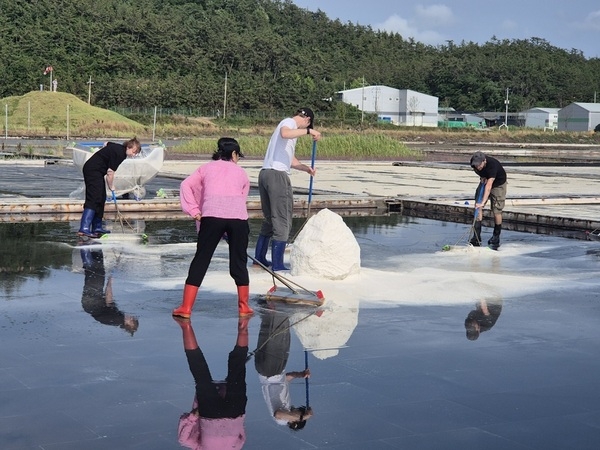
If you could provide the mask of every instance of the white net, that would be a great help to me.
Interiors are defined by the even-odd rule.
[[[133,199],[140,200],[146,196],[146,190],[144,185],[153,179],[158,174],[162,167],[164,159],[164,153],[165,147],[161,144],[144,144],[139,154],[133,157],[129,157],[120,165],[115,173],[114,184],[116,196],[121,196],[130,193]],[[74,164],[81,172],[86,161],[105,144],[100,142],[76,143],[66,148],[73,152],[73,160]],[[70,194],[70,198],[84,198],[86,189],[82,186]],[[111,196],[110,191],[106,195]]]

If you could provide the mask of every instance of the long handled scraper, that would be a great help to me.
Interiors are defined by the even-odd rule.
[[[324,303],[325,298],[321,290],[315,291],[311,291],[288,279],[270,269],[252,256],[248,254],[247,256],[255,263],[272,275],[274,284],[265,296],[266,300],[277,301],[281,301],[286,303],[299,304],[314,306],[320,306]],[[285,286],[285,288],[276,286],[275,279]]]

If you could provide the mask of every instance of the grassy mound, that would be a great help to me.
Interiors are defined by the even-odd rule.
[[[112,111],[89,105],[75,96],[64,92],[33,91],[21,96],[8,97],[0,100],[2,105],[7,105],[8,111],[8,129],[9,135],[33,136],[51,136],[108,137],[127,137],[144,135],[148,133],[147,127]],[[3,132],[6,126],[3,122]]]

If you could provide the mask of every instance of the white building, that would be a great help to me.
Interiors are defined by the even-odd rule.
[[[600,123],[600,103],[583,103],[575,102],[559,110],[558,115],[558,131],[593,131],[596,126]]]
[[[524,126],[530,128],[556,129],[558,125],[558,116],[559,108],[551,108],[535,107],[521,113],[524,119]]]
[[[385,86],[376,85],[336,92],[338,100],[354,106],[363,112],[376,114],[380,120],[390,122],[397,125],[414,126],[437,127],[438,119],[438,98],[411,90],[401,90]]]

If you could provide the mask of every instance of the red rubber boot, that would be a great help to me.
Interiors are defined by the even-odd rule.
[[[175,316],[189,319],[191,315],[192,309],[196,299],[197,293],[200,287],[192,285],[185,284],[184,288],[183,299],[182,304],[177,308],[172,311],[172,315]]]
[[[238,298],[238,306],[239,316],[249,316],[254,314],[254,311],[250,308],[248,304],[249,298],[249,286],[248,285],[244,286],[237,286]]]
[[[238,323],[238,332],[237,336],[236,345],[240,347],[248,347],[249,339],[248,327],[248,323],[250,319],[248,316],[243,318],[239,318]]]

